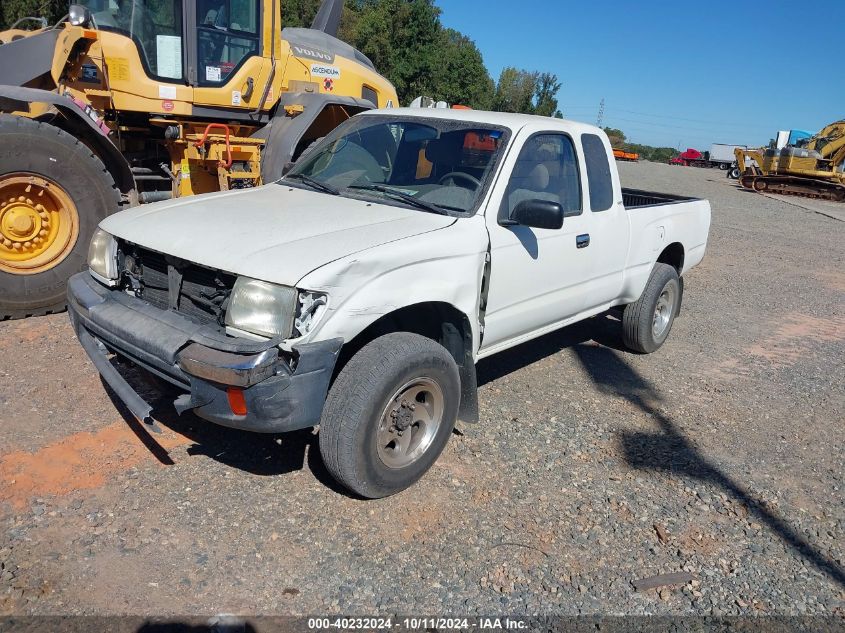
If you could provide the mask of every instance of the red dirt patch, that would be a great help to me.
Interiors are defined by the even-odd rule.
[[[820,318],[800,313],[790,313],[779,320],[772,333],[754,344],[744,349],[743,353],[722,361],[706,372],[718,378],[729,380],[753,375],[752,366],[761,362],[776,369],[788,368],[799,362],[801,358],[810,353],[814,344],[819,341],[829,343],[845,340],[845,317]]]
[[[50,495],[58,496],[81,490],[87,490],[100,487],[112,476],[143,462],[156,463],[155,459],[124,421],[107,426],[95,432],[83,432],[68,436],[35,452],[17,451],[0,457],[0,502],[7,502],[17,509],[25,507],[31,497]],[[190,442],[187,438],[166,430],[154,439],[164,448],[169,449]]]
[[[756,344],[748,348],[748,352],[753,355],[767,360],[773,365],[780,368],[793,365],[806,353],[809,341],[817,340],[827,342],[835,342],[845,338],[845,318],[837,317],[827,319],[814,317],[807,315],[793,313],[785,317],[782,323],[773,334]]]

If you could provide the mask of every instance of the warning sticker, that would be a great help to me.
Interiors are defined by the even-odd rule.
[[[334,84],[333,79],[326,77],[328,78],[325,78],[323,83],[325,91],[329,92],[333,91],[333,86],[334,88],[333,82]]]
[[[108,73],[110,81],[129,81],[130,77],[129,64],[127,58],[119,58],[111,57],[106,59]]]
[[[312,64],[310,69],[312,76],[321,77],[325,77],[333,79],[339,79],[341,75],[341,71],[338,67],[319,64]]]
[[[212,81],[217,82],[221,80],[221,68],[216,66],[205,66],[205,77],[207,81]]]
[[[171,112],[174,110],[175,106],[174,102],[170,100],[163,100],[161,104],[162,108],[163,111],[167,112]]]
[[[237,90],[233,90],[231,94],[231,105],[236,106],[241,105],[242,100],[242,96],[241,92]]]
[[[171,86],[159,85],[158,89],[159,93],[159,98],[163,100],[173,100],[177,98],[177,90],[175,86]]]

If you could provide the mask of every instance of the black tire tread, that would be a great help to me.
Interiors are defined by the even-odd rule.
[[[647,334],[650,338],[651,319],[645,317],[650,317],[654,309],[652,304],[655,300],[655,295],[660,292],[666,283],[673,278],[678,279],[677,271],[670,265],[658,262],[654,267],[644,290],[638,300],[626,306],[623,313],[622,323],[623,331],[623,340],[626,347],[633,351],[641,353],[650,353],[654,351],[644,344]]]
[[[324,464],[332,476],[345,487],[364,497],[381,496],[373,495],[366,482],[360,482],[354,460],[353,438],[355,430],[372,394],[376,390],[381,376],[392,368],[400,365],[408,358],[417,354],[443,351],[448,357],[448,352],[434,341],[421,335],[405,332],[396,332],[379,337],[366,345],[353,356],[340,372],[330,390],[323,411],[319,433],[319,445]]]
[[[20,116],[0,113],[0,142],[5,142],[5,137],[10,134],[29,135],[36,137],[52,138],[65,147],[74,156],[74,160],[90,162],[94,168],[103,190],[108,192],[113,199],[112,209],[117,210],[126,204],[114,179],[100,158],[89,149],[82,141],[54,125]],[[44,305],[25,308],[13,308],[0,302],[0,321],[46,315],[64,311],[67,303],[62,300]],[[85,211],[77,209],[80,214]]]

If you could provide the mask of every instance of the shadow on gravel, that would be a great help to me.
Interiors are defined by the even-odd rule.
[[[311,428],[284,434],[260,434],[222,427],[206,421],[189,412],[179,416],[171,404],[180,391],[158,381],[141,369],[117,363],[117,368],[134,389],[153,406],[153,418],[162,425],[194,442],[186,449],[190,456],[203,456],[225,465],[254,475],[272,477],[302,470],[307,467],[319,482],[339,494],[350,494],[336,482],[325,467],[320,456],[317,437]],[[129,427],[160,463],[170,466],[175,464],[169,454],[131,413],[103,380],[103,385],[113,404]]]
[[[621,335],[621,325],[618,317],[612,312],[607,312],[590,319],[585,320],[555,331],[480,361],[477,366],[477,378],[479,387],[496,380],[521,368],[554,355],[565,349],[573,347],[585,342],[592,340],[606,347],[621,351],[625,350]]]
[[[621,443],[627,463],[634,468],[642,470],[666,471],[695,478],[718,486],[744,504],[748,510],[806,560],[845,588],[845,570],[806,540],[762,501],[758,500],[740,483],[721,471],[714,465],[688,440],[669,416],[659,410],[660,396],[649,382],[642,377],[610,348],[579,345],[574,348],[577,358],[599,389],[604,393],[624,398],[649,415],[659,425],[661,433],[621,432]]]

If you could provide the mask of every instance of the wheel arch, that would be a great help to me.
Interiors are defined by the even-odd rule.
[[[0,112],[30,112],[32,104],[40,103],[54,107],[58,116],[42,116],[35,120],[61,129],[85,144],[102,162],[123,195],[128,196],[135,190],[135,182],[128,162],[121,152],[93,121],[71,100],[59,94],[45,90],[12,86],[0,86]]]
[[[665,247],[658,257],[655,263],[663,263],[672,266],[680,276],[683,270],[685,258],[685,251],[683,245],[679,242],[674,242]]]
[[[450,303],[438,301],[427,301],[404,306],[381,316],[344,344],[335,367],[333,379],[353,356],[368,343],[383,335],[395,332],[404,332],[415,333],[438,342],[452,355],[458,365],[461,382],[460,388],[461,398],[458,419],[468,423],[477,423],[479,415],[478,407],[476,371],[473,355],[473,332],[469,318],[466,314]]]
[[[340,122],[349,118],[355,114],[376,108],[368,101],[352,97],[319,93],[285,93],[279,101],[275,115],[269,124],[257,132],[254,136],[264,138],[266,142],[262,157],[261,171],[263,182],[271,182],[281,178],[288,163],[294,161],[316,140],[324,136]],[[287,114],[286,107],[296,107],[298,112],[292,116]]]

